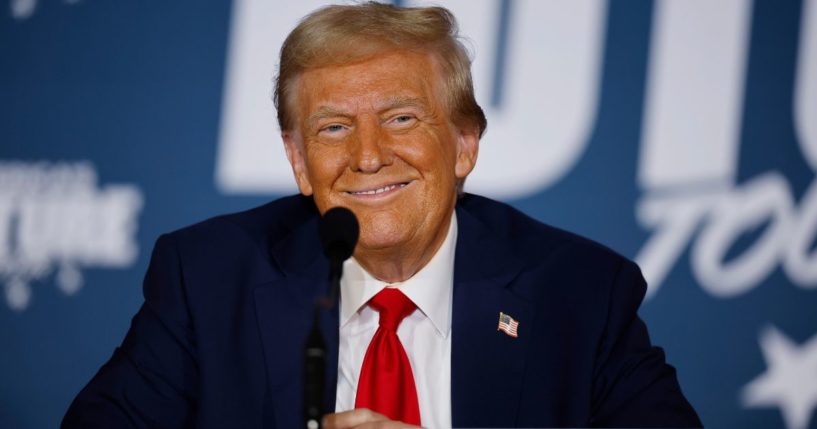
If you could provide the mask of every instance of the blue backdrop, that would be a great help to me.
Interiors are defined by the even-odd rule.
[[[665,348],[687,395],[708,427],[817,428],[817,29],[817,1],[725,0],[713,6],[704,0],[596,0],[549,2],[490,0],[478,2],[449,1],[476,53],[475,80],[490,121],[477,172],[468,189],[501,198],[540,220],[580,233],[639,261],[651,283],[649,297],[641,309],[654,341]],[[250,135],[262,147],[279,148],[269,94],[280,37],[319,2],[193,1],[0,0],[0,301],[0,428],[56,427],[72,398],[117,347],[141,301],[141,280],[157,235],[217,214],[252,207],[288,192],[286,164],[253,153]]]

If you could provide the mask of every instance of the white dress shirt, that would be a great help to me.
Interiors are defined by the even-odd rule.
[[[417,309],[403,320],[397,330],[397,334],[408,356],[414,377],[422,426],[428,428],[451,428],[451,367],[451,323],[454,261],[457,233],[456,215],[454,213],[444,242],[426,266],[409,279],[400,283],[388,284],[373,277],[353,258],[344,263],[341,285],[339,358],[336,403],[336,412],[354,409],[358,381],[366,350],[378,327],[379,313],[365,304],[384,287],[396,287],[416,305]]]

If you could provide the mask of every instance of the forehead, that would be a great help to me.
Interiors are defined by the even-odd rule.
[[[437,89],[441,80],[440,73],[433,55],[408,51],[398,51],[380,54],[347,64],[326,66],[305,71],[298,78],[295,104],[302,118],[316,110],[327,107],[349,109],[375,108],[379,105],[389,103],[396,99],[409,99],[420,100],[433,107],[439,103]]]

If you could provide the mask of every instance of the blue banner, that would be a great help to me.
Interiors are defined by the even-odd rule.
[[[537,219],[590,237],[639,262],[650,287],[641,311],[655,343],[664,348],[686,394],[707,427],[817,428],[817,55],[817,0],[560,0],[436,1],[454,11],[474,56],[474,85],[489,122],[477,166],[465,189],[511,203]],[[56,427],[72,399],[119,344],[141,302],[141,283],[154,240],[161,234],[218,214],[249,208],[296,191],[278,131],[270,95],[280,43],[300,18],[325,2],[248,0],[155,2],[80,0],[6,0],[0,8],[0,391],[0,428]]]

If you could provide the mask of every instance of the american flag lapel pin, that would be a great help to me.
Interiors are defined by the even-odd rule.
[[[517,339],[518,335],[518,328],[519,322],[517,321],[507,314],[500,312],[497,330],[502,331],[508,335]]]

